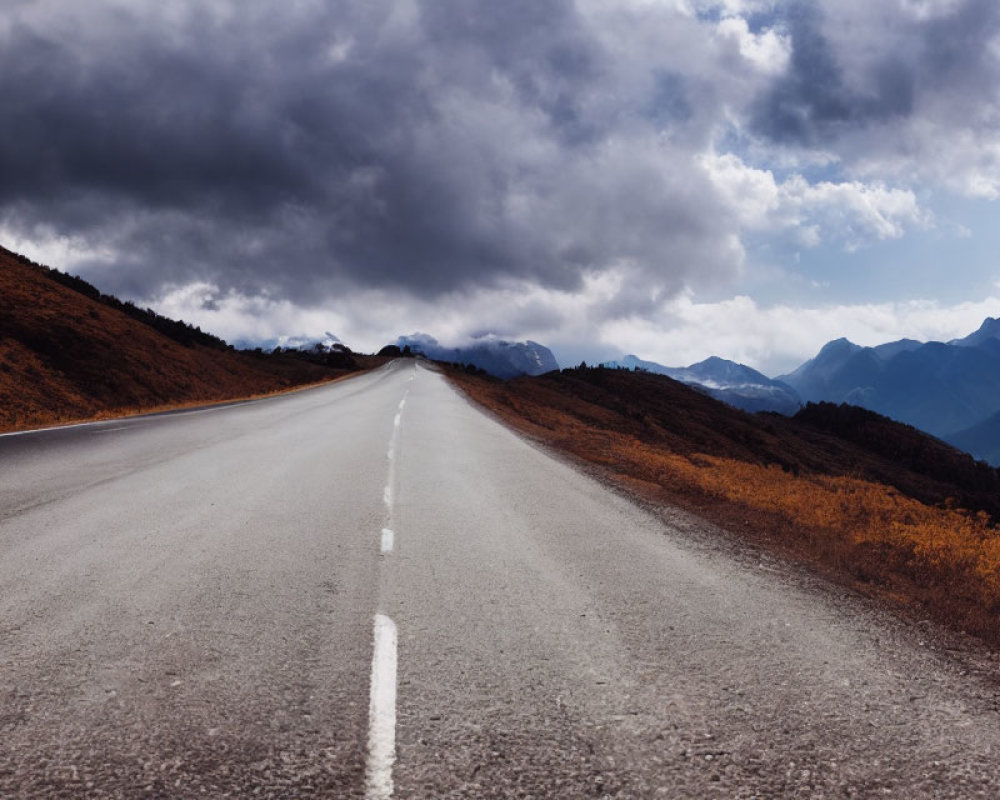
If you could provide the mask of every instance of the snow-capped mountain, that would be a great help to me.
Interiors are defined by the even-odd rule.
[[[750,367],[717,357],[712,357],[687,367],[667,367],[659,363],[640,359],[632,354],[619,360],[604,362],[603,366],[610,368],[636,369],[665,375],[689,385],[700,387],[715,398],[746,411],[774,411],[785,414],[794,414],[801,406],[801,399],[791,387],[771,379]]]
[[[410,335],[398,337],[396,344],[401,348],[409,346],[412,352],[422,354],[431,359],[466,364],[472,364],[498,377],[506,379],[522,375],[538,375],[560,368],[549,348],[534,341],[511,342],[492,335],[482,336],[458,347],[444,347],[434,337],[424,333],[415,333]]]
[[[284,335],[260,340],[240,339],[232,343],[236,349],[254,349],[259,347],[266,352],[271,352],[278,348],[285,350],[297,350],[304,351],[315,350],[318,344],[323,350],[332,350],[333,346],[342,343],[339,337],[328,331],[321,336],[309,335]]]

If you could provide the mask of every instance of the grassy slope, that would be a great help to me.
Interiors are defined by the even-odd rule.
[[[171,406],[231,399],[261,394],[328,379],[341,373],[292,359],[257,358],[250,354],[196,344],[187,347],[117,310],[54,281],[46,270],[0,249],[0,431]]]
[[[468,394],[510,424],[595,467],[622,487],[654,502],[676,503],[711,519],[745,538],[807,563],[838,580],[994,642],[1000,642],[1000,541],[994,520],[1000,515],[1000,474],[936,440],[910,428],[862,410],[829,406],[811,407],[796,418],[746,414],[662,376],[595,369],[566,371],[504,383],[453,371],[451,376]]]

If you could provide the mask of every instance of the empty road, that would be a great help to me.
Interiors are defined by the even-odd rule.
[[[432,369],[403,359],[350,380],[273,399],[224,407],[0,437],[0,798],[769,798],[1000,797],[1000,726],[996,672],[981,653],[976,667],[921,634],[776,563],[763,563],[714,540],[710,531],[686,515],[655,516],[529,444],[471,406]]]

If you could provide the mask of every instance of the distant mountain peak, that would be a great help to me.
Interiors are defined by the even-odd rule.
[[[951,340],[948,344],[963,346],[977,346],[991,339],[1000,339],[1000,318],[987,317],[978,330],[963,338]]]
[[[343,345],[342,340],[332,332],[326,331],[321,336],[306,334],[289,335],[285,334],[265,339],[236,339],[230,343],[239,350],[259,348],[266,352],[272,352],[278,348],[288,350],[309,351],[318,348],[330,350],[336,345]]]
[[[401,348],[407,345],[411,346],[411,349],[419,346],[438,347],[439,343],[437,339],[431,335],[419,331],[412,334],[399,336],[396,343]]]
[[[883,360],[888,360],[903,352],[906,352],[920,348],[924,343],[917,340],[906,338],[875,346],[872,350]]]
[[[435,360],[474,365],[500,378],[511,378],[520,375],[537,375],[560,368],[549,348],[534,341],[512,342],[491,333],[476,337],[465,344],[453,347],[442,346],[436,338],[428,334],[419,332],[411,335],[398,337],[396,343],[401,348],[409,346],[411,350]]]
[[[1000,319],[987,317],[975,333],[946,343],[937,341],[923,343],[910,339],[902,339],[872,347],[860,347],[842,338],[830,342],[813,358],[788,375],[778,378],[792,385],[805,401],[855,404],[917,427],[939,437],[951,435],[956,431],[974,431],[964,441],[977,432],[975,425],[1000,411]]]
[[[838,354],[846,352],[852,353],[864,349],[859,345],[855,344],[845,337],[840,338],[829,341],[822,347],[818,355],[821,356],[834,354]]]
[[[816,384],[821,385],[859,353],[866,349],[842,337],[826,343],[815,357],[805,362],[792,372],[785,375],[780,375],[775,379],[791,385],[805,401],[824,399],[825,386],[817,395]]]
[[[701,388],[714,397],[732,406],[748,411],[775,411],[786,414],[795,414],[801,406],[801,400],[792,388],[769,378],[756,370],[733,361],[714,356],[687,367],[667,367],[656,362],[642,360],[634,355],[627,355],[621,359],[602,363],[605,368],[639,370],[665,375],[683,383]]]

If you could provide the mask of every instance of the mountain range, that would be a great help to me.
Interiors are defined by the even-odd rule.
[[[793,416],[808,402],[855,405],[918,428],[995,465],[1000,464],[1000,319],[987,318],[978,330],[964,337],[945,342],[923,342],[906,338],[866,348],[841,337],[826,344],[817,355],[789,373],[772,378],[748,366],[714,356],[686,367],[671,367],[633,355],[601,363],[602,368],[653,373],[670,377],[729,405],[751,413],[764,411]],[[482,336],[460,346],[448,347],[424,332],[398,337],[394,346],[439,361],[472,365],[502,379],[540,375],[560,368],[550,349],[534,341],[511,342],[492,335]],[[329,332],[321,339],[298,337],[267,342],[268,347],[312,349],[318,341],[327,349],[339,339]]]
[[[506,379],[524,375],[538,375],[559,369],[559,365],[550,350],[541,344],[529,340],[524,342],[511,342],[492,335],[477,338],[465,345],[456,347],[446,347],[441,345],[436,338],[424,333],[416,333],[398,337],[396,344],[400,349],[409,347],[411,352],[423,355],[433,360],[473,365],[497,377]]]
[[[236,350],[252,350],[259,348],[265,352],[273,352],[278,349],[306,352],[317,349],[317,346],[324,351],[329,351],[342,343],[339,337],[332,333],[327,331],[320,337],[305,335],[285,335],[263,339],[238,339],[231,342]]]
[[[832,403],[858,406],[921,429],[991,463],[1000,465],[1000,319],[987,318],[979,329],[965,337],[945,342],[921,342],[910,338],[865,348],[843,338],[828,342],[817,355],[790,373],[772,378],[742,364],[716,357],[685,367],[670,367],[632,355],[604,363],[600,366],[666,375],[745,411],[773,411],[792,416],[806,403]]]
[[[828,343],[817,355],[792,372],[776,379],[793,387],[806,402],[826,401],[860,406],[921,429],[995,464],[1000,452],[1000,320],[988,317],[978,330],[968,336],[948,342],[921,342],[905,339],[873,347],[862,347],[842,338]]]
[[[732,406],[748,412],[770,411],[792,416],[805,404],[823,402],[858,406],[923,430],[991,463],[1000,465],[1000,319],[987,318],[979,329],[965,337],[945,342],[923,342],[906,338],[866,348],[842,338],[827,343],[816,356],[788,374],[771,378],[745,365],[714,356],[686,367],[670,367],[632,355],[600,364],[605,368],[661,374],[697,389]],[[418,333],[397,338],[397,346],[439,361],[472,364],[500,378],[509,379],[521,375],[538,375],[560,368],[549,349],[535,342],[509,342],[494,336],[481,337],[462,347],[444,347],[432,336]]]
[[[773,380],[748,366],[714,356],[687,367],[669,367],[650,361],[642,360],[632,354],[621,359],[603,362],[602,366],[606,368],[646,372],[664,375],[691,386],[701,389],[717,399],[748,412],[773,411],[787,415],[795,414],[802,405],[801,399],[794,389],[778,380]]]
[[[480,336],[461,346],[446,347],[430,334],[418,333],[399,336],[394,345],[389,345],[380,352],[384,355],[397,354],[407,347],[411,353],[422,355],[432,360],[466,365],[470,364],[498,378],[508,379],[523,375],[537,375],[561,368],[547,347],[533,341],[511,342],[494,335]],[[340,338],[329,331],[322,336],[299,335],[274,337],[267,339],[237,340],[232,343],[239,350],[260,350],[270,353],[280,350],[306,352],[331,352],[339,350],[349,351]]]

